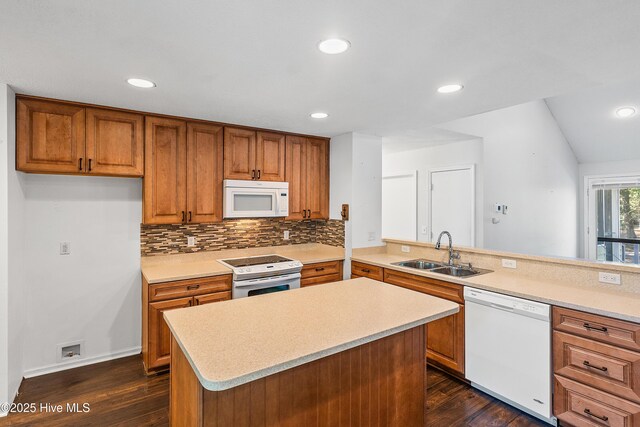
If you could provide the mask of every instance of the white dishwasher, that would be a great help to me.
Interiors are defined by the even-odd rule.
[[[552,393],[550,309],[549,305],[477,289],[465,287],[465,366],[466,376],[473,386],[528,413],[549,423],[555,425],[557,420],[551,415]]]

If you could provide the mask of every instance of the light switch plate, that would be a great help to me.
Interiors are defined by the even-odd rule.
[[[603,283],[613,284],[620,285],[621,283],[621,278],[620,274],[603,272],[599,272],[599,281]]]
[[[289,240],[290,238],[290,234],[289,230],[285,230],[283,234],[283,239],[285,240]]]
[[[196,237],[194,236],[188,236],[187,239],[187,245],[188,247],[192,247],[196,246]]]
[[[517,267],[517,261],[512,259],[502,259],[502,267],[507,268],[516,269]]]
[[[70,246],[70,242],[61,242],[60,245],[60,255],[70,255],[71,251]]]

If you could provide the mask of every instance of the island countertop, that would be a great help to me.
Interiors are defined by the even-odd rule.
[[[370,342],[457,313],[459,309],[458,304],[366,278],[345,281],[176,310],[165,312],[164,317],[173,335],[203,387],[212,391],[224,390]]]

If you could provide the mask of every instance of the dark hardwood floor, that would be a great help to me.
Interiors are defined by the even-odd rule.
[[[36,413],[12,413],[4,419],[0,418],[0,425],[17,426],[168,426],[168,406],[169,374],[161,374],[149,377],[145,377],[140,356],[133,356],[116,360],[24,380],[16,403],[30,404],[35,403],[37,407]],[[547,425],[439,371],[429,368],[428,373],[428,384],[426,408],[428,426],[443,426],[447,427],[464,426],[545,426]],[[90,411],[83,413],[66,413],[66,403],[90,404]],[[63,405],[63,413],[40,412],[40,403],[55,405]]]

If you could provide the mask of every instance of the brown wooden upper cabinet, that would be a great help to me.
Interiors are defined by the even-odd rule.
[[[158,117],[146,116],[145,144],[146,154],[144,188],[144,224],[165,224],[213,222],[222,221],[223,126],[200,123],[188,123],[184,121]]]
[[[289,184],[289,219],[326,219],[329,215],[329,151],[328,140],[315,138],[309,138],[298,136],[286,136],[286,180]]]
[[[285,136],[279,133],[255,131],[237,128],[225,127],[224,134],[224,179],[280,181],[285,181]]]
[[[70,174],[85,174],[138,177],[144,174],[143,115],[129,112],[107,109],[89,108],[73,103],[27,98],[18,96],[16,103],[17,110],[16,169],[24,172]]]

